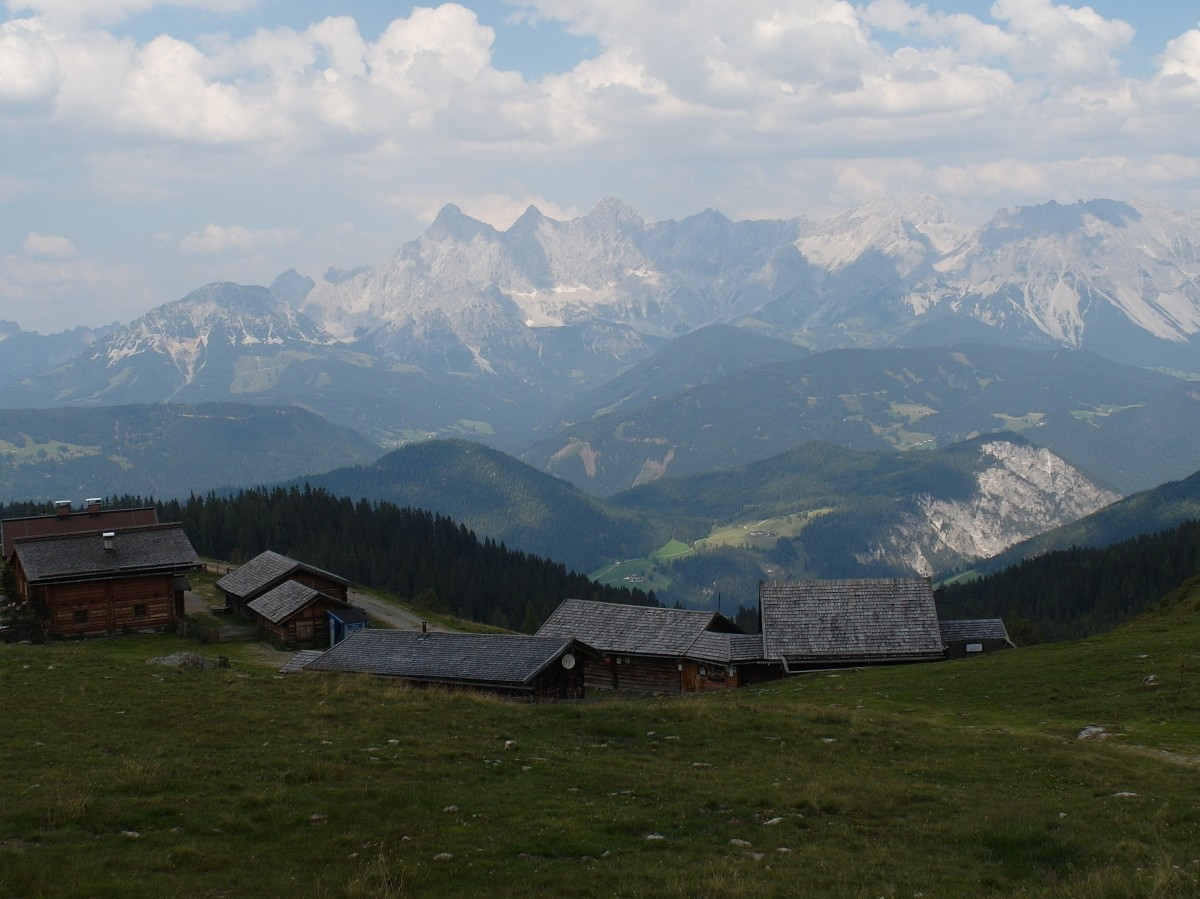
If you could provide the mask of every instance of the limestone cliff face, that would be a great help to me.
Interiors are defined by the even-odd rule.
[[[991,462],[976,476],[977,492],[967,501],[951,501],[926,495],[914,499],[914,509],[882,540],[858,557],[863,562],[884,560],[903,563],[919,574],[930,575],[939,570],[995,555],[1013,544],[1089,514],[1120,499],[1120,495],[1101,486],[1047,449],[1004,441],[981,444],[981,451]]]

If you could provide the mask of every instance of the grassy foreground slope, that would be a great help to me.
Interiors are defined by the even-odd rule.
[[[0,650],[0,700],[4,708],[6,763],[0,770],[0,894],[28,896],[794,896],[833,897],[992,896],[1195,896],[1200,887],[1200,582],[1193,582],[1143,618],[1104,637],[934,665],[813,675],[735,693],[678,699],[608,699],[577,704],[522,705],[489,697],[410,688],[375,679],[308,675],[280,677],[259,648],[241,647],[229,669],[181,670],[146,664],[147,658],[197,646],[167,636]],[[1087,726],[1102,727],[1109,738],[1077,739]]]

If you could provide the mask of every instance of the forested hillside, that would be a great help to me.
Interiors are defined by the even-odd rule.
[[[1200,521],[1193,520],[1169,530],[1132,539],[1103,548],[1075,548],[1046,553],[994,574],[965,583],[944,586],[939,601],[939,615],[944,618],[1004,617],[1011,622],[1024,620],[1020,627],[1027,639],[1064,640],[1102,633],[1146,610],[1156,600],[1200,572]]]
[[[489,539],[480,541],[474,532],[446,517],[421,510],[335,497],[320,489],[293,488],[243,490],[233,497],[191,497],[185,502],[159,503],[159,516],[164,520],[180,520],[200,555],[240,561],[270,549],[329,570],[355,582],[391,593],[432,611],[445,611],[461,617],[508,628],[534,629],[566,597],[653,605],[655,598],[642,592],[601,586],[557,563],[510,549]]]
[[[656,604],[653,593],[600,585],[558,563],[507,548],[490,539],[479,540],[474,532],[444,516],[387,503],[353,502],[310,487],[243,490],[233,497],[208,496],[156,503],[160,521],[180,521],[199,555],[240,562],[269,549],[334,572],[354,582],[396,595],[422,608],[506,628],[534,630],[563,599],[567,597],[638,604]],[[0,519],[52,512],[49,505],[23,502],[0,506]],[[127,496],[106,500],[105,507],[116,508],[146,505],[140,498]]]

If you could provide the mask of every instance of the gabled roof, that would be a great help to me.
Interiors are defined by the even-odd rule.
[[[80,533],[109,531],[158,524],[157,513],[153,506],[125,509],[104,509],[88,511],[73,511],[66,515],[52,514],[6,519],[0,522],[0,541],[4,560],[12,555],[16,539],[31,537],[58,536]]]
[[[341,606],[343,602],[295,581],[286,581],[249,602],[247,607],[273,624],[280,624],[315,601],[321,600]]]
[[[682,610],[568,599],[562,602],[537,632],[538,637],[575,638],[592,647],[605,652],[651,656],[686,657],[688,650],[705,631],[737,632],[736,626],[717,613],[709,611]]]
[[[944,620],[939,622],[942,637],[945,642],[971,642],[987,640],[1001,640],[1011,643],[1006,627],[1002,619],[998,618],[985,619]]]
[[[298,572],[302,571],[317,575],[338,584],[349,586],[349,582],[339,576],[272,551],[265,551],[217,581],[217,587],[226,593],[247,600],[255,598],[280,583],[292,577]]]
[[[439,683],[517,688],[527,685],[548,666],[555,664],[577,645],[574,640],[520,635],[433,632],[421,633],[407,631],[360,629],[304,667],[308,670],[335,671],[381,675]]]
[[[90,533],[50,537],[33,537],[16,540],[13,551],[29,584],[90,579],[135,574],[175,573],[200,568],[201,562],[179,524],[173,523],[116,531],[112,549],[106,549],[103,535]]]
[[[760,583],[759,596],[765,654],[768,659],[780,659],[790,663],[901,661],[939,658],[944,652],[930,580],[921,578],[768,582]]]

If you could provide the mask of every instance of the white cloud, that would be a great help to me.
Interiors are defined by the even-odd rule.
[[[14,20],[0,24],[0,111],[18,111],[45,108],[54,100],[61,78],[57,54],[36,20]]]
[[[76,255],[76,249],[70,240],[66,237],[51,235],[45,235],[30,231],[22,243],[22,252],[28,256],[38,256],[58,258],[68,258]]]
[[[63,260],[15,255],[0,256],[0,316],[16,320],[23,328],[48,334],[69,329],[81,324],[100,325],[118,318],[131,318],[150,307],[152,294],[145,289],[143,276],[132,264],[110,263],[88,258],[75,258]]]
[[[283,246],[298,237],[298,231],[294,229],[249,229],[239,225],[225,226],[210,223],[200,232],[192,233],[179,241],[178,246],[181,251],[192,254],[217,254],[231,251],[245,253],[264,247],[274,247]]]

